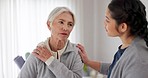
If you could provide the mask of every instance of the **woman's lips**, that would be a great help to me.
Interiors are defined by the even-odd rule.
[[[66,33],[59,33],[63,35],[69,35]]]

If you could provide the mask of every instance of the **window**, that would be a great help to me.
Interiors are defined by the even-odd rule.
[[[17,76],[20,70],[14,62],[13,59],[18,55],[24,56],[26,52],[32,52],[33,50],[39,42],[43,41],[48,37],[50,36],[50,32],[47,27],[46,22],[48,15],[52,9],[58,6],[65,6],[70,8],[75,14],[77,19],[76,20],[80,21],[81,15],[79,14],[81,14],[79,9],[82,9],[80,8],[81,2],[78,0],[0,0],[0,78],[17,78]],[[79,27],[81,23],[79,22],[74,26],[76,26],[72,32],[71,36],[68,38],[73,42],[80,42],[80,33],[75,33],[80,31]]]

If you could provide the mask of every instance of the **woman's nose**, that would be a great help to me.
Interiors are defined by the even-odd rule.
[[[64,31],[68,30],[68,26],[66,25],[64,25],[63,28],[63,30],[66,30]]]

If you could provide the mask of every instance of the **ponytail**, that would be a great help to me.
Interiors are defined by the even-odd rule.
[[[146,29],[145,30],[145,35],[144,39],[146,42],[147,47],[148,45],[148,28]]]
[[[144,39],[146,43],[147,47],[148,45],[148,22],[146,20],[145,23],[144,22],[142,28],[140,28],[136,34],[138,36]]]

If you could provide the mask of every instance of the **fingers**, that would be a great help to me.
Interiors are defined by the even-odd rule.
[[[79,49],[79,53],[83,63],[87,64],[87,63],[89,60],[87,56],[86,52],[84,48],[81,44],[77,44],[77,46]]]
[[[77,46],[80,50],[80,52],[85,53],[85,49],[84,48],[81,44],[77,44]]]
[[[33,51],[34,54],[39,54],[41,52],[39,50],[35,49]]]
[[[82,55],[83,54],[81,50],[79,48],[78,50],[79,54]]]
[[[84,48],[81,44],[77,44],[77,48],[78,47],[82,49],[84,49]]]
[[[49,50],[47,48],[38,46],[37,47],[35,50],[35,52],[36,52],[40,55],[46,54],[45,53],[46,49]]]
[[[45,47],[42,47],[42,51],[44,52],[48,52],[49,50],[48,51],[47,47],[43,46]],[[51,52],[49,52],[49,53],[50,53]]]
[[[36,46],[38,47],[32,51],[34,52],[32,52],[35,57],[36,55],[36,57],[44,62],[53,55],[49,52],[51,51],[47,51],[49,50],[45,47]]]
[[[34,55],[38,58],[40,59],[42,56],[43,58],[42,53],[42,52],[37,49],[34,49],[32,53]]]
[[[32,52],[33,55],[40,59],[41,59],[41,56],[36,52]]]
[[[85,53],[84,47],[80,44],[77,45],[77,46],[79,49],[79,53],[82,59],[84,59]]]

